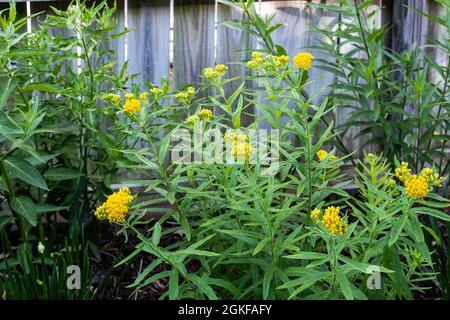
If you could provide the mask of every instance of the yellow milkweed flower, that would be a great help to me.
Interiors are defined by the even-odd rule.
[[[311,210],[310,216],[313,221],[318,221],[320,217],[321,211],[320,209],[316,208],[312,211]]]
[[[164,93],[163,89],[156,87],[154,87],[149,90],[155,100],[158,100]]]
[[[252,59],[262,59],[263,57],[263,53],[255,51],[253,52],[252,53]]]
[[[211,80],[219,78],[225,75],[228,69],[228,67],[222,64],[220,64],[216,66],[215,70],[211,67],[204,68],[202,72],[203,75],[206,79]]]
[[[328,153],[327,151],[320,149],[322,150],[319,150],[316,154],[319,161],[322,161],[327,157]]]
[[[186,92],[180,92],[178,93],[177,93],[175,97],[177,100],[177,101],[182,103],[183,102],[187,102],[188,100],[188,93]]]
[[[202,72],[203,76],[208,79],[211,78],[213,78],[214,73],[214,69],[210,67],[206,67],[208,68],[204,68]]]
[[[278,68],[282,68],[284,69],[288,66],[289,58],[289,57],[285,55],[280,55],[282,56],[276,56],[272,57],[273,64]]]
[[[135,95],[132,93],[128,93],[124,95],[125,99],[128,100],[135,99]]]
[[[263,53],[257,52],[256,51],[252,53],[252,60],[248,61],[246,65],[246,66],[248,69],[256,71],[261,69],[263,65],[264,60],[263,57]]]
[[[121,98],[120,95],[109,93],[104,95],[103,95],[102,99],[106,101],[114,104],[118,104],[119,103]]]
[[[239,143],[236,143],[234,144],[233,153],[236,159],[243,159],[246,161],[248,161],[251,153],[252,151],[252,146],[247,142],[243,142]]]
[[[103,204],[97,208],[94,214],[100,220],[107,220],[112,223],[118,223],[124,221],[129,210],[129,206],[133,200],[133,197],[129,189],[125,187],[126,188],[122,188],[117,192],[111,194]]]
[[[322,224],[330,233],[341,236],[348,231],[348,226],[347,222],[343,220],[340,216],[340,208],[338,207],[331,206],[327,208],[326,207],[324,214],[322,218]]]
[[[310,69],[313,63],[314,57],[313,55],[307,52],[299,52],[293,59],[293,63],[298,69],[302,70],[306,70]]]
[[[199,121],[200,120],[198,116],[196,115],[192,115],[190,116],[186,119],[186,123],[189,125],[193,125]]]
[[[148,94],[149,96],[148,92],[144,92],[140,94],[140,100],[143,102],[147,102],[148,98]]]
[[[442,181],[443,183],[444,177],[442,177],[437,173],[435,173],[433,169],[429,168],[423,168],[421,171],[420,176],[424,177],[427,181],[430,184],[437,187],[441,186]]]
[[[316,154],[319,161],[323,161],[328,155],[328,152],[322,149],[316,153]],[[334,155],[331,155],[329,159],[330,162],[334,161],[338,158]]]
[[[406,162],[402,162],[401,166],[395,169],[395,173],[396,177],[402,182],[406,182],[405,181],[410,178],[411,174],[411,169],[407,167],[410,165]]]
[[[213,117],[213,112],[211,110],[207,109],[201,109],[201,111],[199,113],[200,116],[205,123],[210,121]]]
[[[129,115],[134,115],[141,111],[141,104],[139,100],[132,98],[134,99],[127,99],[124,105],[123,106],[123,111]]]
[[[224,141],[226,142],[230,142],[230,140],[233,144],[235,142],[236,136],[235,132],[231,131],[226,131],[225,135],[224,136]]]
[[[405,180],[405,190],[407,195],[413,198],[423,199],[423,198],[427,197],[430,191],[430,189],[427,181],[424,177],[415,175],[413,175]]]
[[[223,64],[220,64],[216,66],[216,70],[221,76],[226,75],[224,74],[228,71],[228,67],[227,66]]]
[[[188,95],[193,96],[195,95],[196,89],[193,87],[191,86],[187,88],[187,91]]]

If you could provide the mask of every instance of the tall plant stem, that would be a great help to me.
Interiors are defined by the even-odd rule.
[[[266,219],[267,223],[267,227],[269,232],[269,238],[270,248],[272,263],[273,266],[276,266],[276,261],[274,253],[274,238],[270,216],[270,214],[267,207],[265,202],[262,196],[256,180],[253,174],[248,165],[246,162],[245,166],[246,170],[248,173],[251,179],[254,188],[256,192],[260,202],[263,208],[264,215]]]
[[[255,27],[259,36],[263,41],[271,54],[276,56],[278,54],[272,42],[267,39],[271,36],[266,36],[263,31],[258,27],[258,23],[255,20],[252,14],[249,10],[247,6],[244,2],[241,2],[241,5],[250,21]],[[332,128],[331,131],[335,136],[339,144],[343,150],[346,154],[350,154],[350,152],[343,142],[341,137],[336,133],[334,128]],[[302,89],[301,94],[306,100],[310,100],[308,94]],[[324,124],[327,128],[329,125],[328,121],[322,117],[320,119]],[[290,75],[288,75],[287,78],[291,85],[294,85],[294,82]],[[354,159],[350,159],[353,165],[355,165]]]

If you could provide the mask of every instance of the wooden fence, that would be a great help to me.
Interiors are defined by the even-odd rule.
[[[246,71],[242,64],[231,64],[248,58],[248,54],[238,50],[248,48],[257,48],[256,40],[250,35],[222,26],[221,22],[244,17],[243,12],[212,0],[117,0],[118,10],[117,15],[120,28],[133,30],[124,37],[109,45],[117,51],[119,67],[128,59],[128,74],[140,73],[136,81],[147,81],[158,84],[161,78],[170,76],[174,90],[188,83],[197,84],[202,68],[222,63],[230,66],[229,77],[243,76]],[[274,23],[282,23],[286,25],[273,33],[274,42],[283,45],[291,56],[307,47],[318,43],[320,36],[311,31],[311,26],[327,26],[337,17],[320,9],[306,8],[305,3],[312,1],[322,3],[335,0],[313,0],[267,1],[257,0],[257,9],[263,15],[275,13]],[[448,36],[444,31],[413,10],[414,6],[433,15],[440,15],[440,8],[434,0],[376,0],[375,4],[381,8],[377,17],[378,24],[390,23],[392,27],[386,40],[386,45],[395,50],[403,50],[414,43],[425,44],[427,35],[435,38]],[[64,10],[71,1],[22,1],[16,0],[19,15],[45,11],[37,19],[44,19],[51,6]],[[314,86],[320,86],[333,81],[333,76],[316,68],[311,71],[311,78],[320,79]],[[352,138],[357,130],[347,132],[345,143],[350,150],[358,149],[361,141]],[[341,122],[349,115],[341,111],[336,116],[337,123]],[[444,63],[448,58],[435,51],[436,61]],[[8,6],[8,1],[0,0],[0,9]],[[38,25],[36,20],[32,24],[33,28]],[[316,52],[321,59],[328,59]]]

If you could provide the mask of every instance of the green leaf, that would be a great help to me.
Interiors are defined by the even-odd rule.
[[[392,229],[389,240],[388,245],[388,246],[392,246],[398,239],[402,231],[403,230],[408,218],[408,216],[407,214],[403,214],[400,218],[397,219]]]
[[[327,255],[322,253],[310,252],[301,252],[296,254],[285,256],[284,257],[284,258],[293,259],[308,260],[317,259],[321,259],[327,257]]]
[[[427,215],[435,217],[444,221],[450,221],[450,215],[447,214],[443,212],[432,208],[424,207],[417,207],[417,208],[410,209],[417,214],[427,214]]]
[[[4,160],[5,167],[11,171],[11,175],[29,184],[44,190],[49,191],[46,183],[40,174],[30,163],[25,160],[20,159],[14,156],[7,156]]]
[[[353,294],[351,289],[350,284],[347,278],[344,273],[340,270],[337,270],[336,275],[336,279],[341,289],[344,296],[347,300],[352,300],[354,299]]]
[[[58,88],[50,84],[41,83],[39,84],[31,84],[22,88],[23,91],[25,92],[34,91],[38,91],[52,93],[56,94],[61,92],[61,89]]]
[[[169,299],[172,300],[176,300],[178,296],[179,290],[179,282],[178,284],[179,278],[176,269],[172,269],[169,279]]]
[[[192,249],[186,248],[188,249],[183,249],[176,251],[175,255],[189,255],[206,256],[211,257],[220,256],[220,254],[215,252],[200,250],[196,249]]]
[[[189,274],[189,280],[195,284],[203,294],[207,295],[205,296],[210,300],[217,300],[218,298],[214,291],[203,278],[201,278],[194,274]]]
[[[152,240],[152,242],[154,246],[158,246],[160,241],[161,235],[161,227],[159,223],[160,222],[156,222],[153,229]]]
[[[0,232],[5,228],[7,224],[8,224],[13,220],[12,217],[3,215],[4,216],[0,216]]]
[[[0,80],[2,84],[0,87],[0,110],[2,110],[6,104],[8,98],[14,87],[13,82],[12,84],[12,79],[8,77],[2,76],[1,75]]]
[[[40,203],[36,205],[36,209],[37,213],[41,213],[56,212],[64,210],[66,210],[70,207],[66,206],[56,206],[52,204],[44,203]]]
[[[12,209],[19,214],[25,218],[32,226],[36,226],[37,224],[37,212],[36,207],[32,199],[26,196],[20,196],[12,199],[10,204]]]
[[[274,270],[274,266],[271,264],[268,268],[264,273],[263,286],[263,299],[265,300],[268,298],[271,286]]]
[[[266,239],[261,240],[255,248],[252,255],[254,256],[255,255],[261,251],[265,246],[266,244],[269,240],[269,238],[264,238]]]
[[[51,168],[47,170],[44,174],[44,177],[51,181],[59,181],[76,179],[76,178],[80,177],[80,173],[72,169],[59,167],[60,168]]]

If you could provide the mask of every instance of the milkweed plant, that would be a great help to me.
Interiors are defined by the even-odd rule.
[[[324,93],[325,87],[312,91],[310,71],[320,65],[311,49],[305,48],[296,52],[288,52],[272,40],[271,33],[281,26],[272,24],[273,17],[263,17],[258,14],[252,1],[219,1],[245,12],[245,21],[233,20],[227,25],[257,37],[258,47],[245,49],[245,77],[230,77],[229,64],[206,66],[198,76],[200,82],[174,89],[168,79],[162,79],[158,85],[148,82],[127,84],[122,76],[113,79],[113,84],[100,90],[93,86],[87,92],[88,100],[75,107],[70,94],[65,101],[79,116],[80,139],[98,139],[99,152],[109,164],[105,167],[90,145],[86,150],[81,143],[78,176],[88,179],[83,186],[102,185],[94,207],[90,206],[90,217],[102,225],[111,224],[119,237],[133,244],[132,252],[115,260],[112,269],[122,268],[144,255],[151,258],[127,287],[132,295],[157,282],[165,284],[160,299],[412,299],[437,287],[444,293],[447,288],[435,255],[441,254],[443,238],[436,223],[448,223],[450,201],[439,192],[449,178],[435,163],[409,157],[402,158],[406,148],[397,153],[388,148],[378,152],[364,152],[358,157],[350,150],[343,150],[342,136],[331,116],[340,110],[335,97]],[[112,119],[114,130],[103,137],[96,129],[90,113],[101,107],[98,116]],[[8,177],[8,158],[2,154],[0,158],[1,177]],[[89,169],[93,164],[109,177],[103,180]],[[102,78],[103,74],[87,68],[85,81],[89,84],[90,75]],[[4,116],[9,131],[15,125],[10,116]],[[109,187],[112,177],[122,186],[116,190]],[[180,237],[169,245],[164,239],[175,234]],[[78,194],[92,199],[88,188]],[[31,115],[37,107],[35,101],[28,109]],[[7,200],[17,198],[6,189]],[[115,174],[120,170],[127,172],[127,177]],[[19,133],[9,132],[6,138]],[[250,116],[255,109],[257,116]]]

